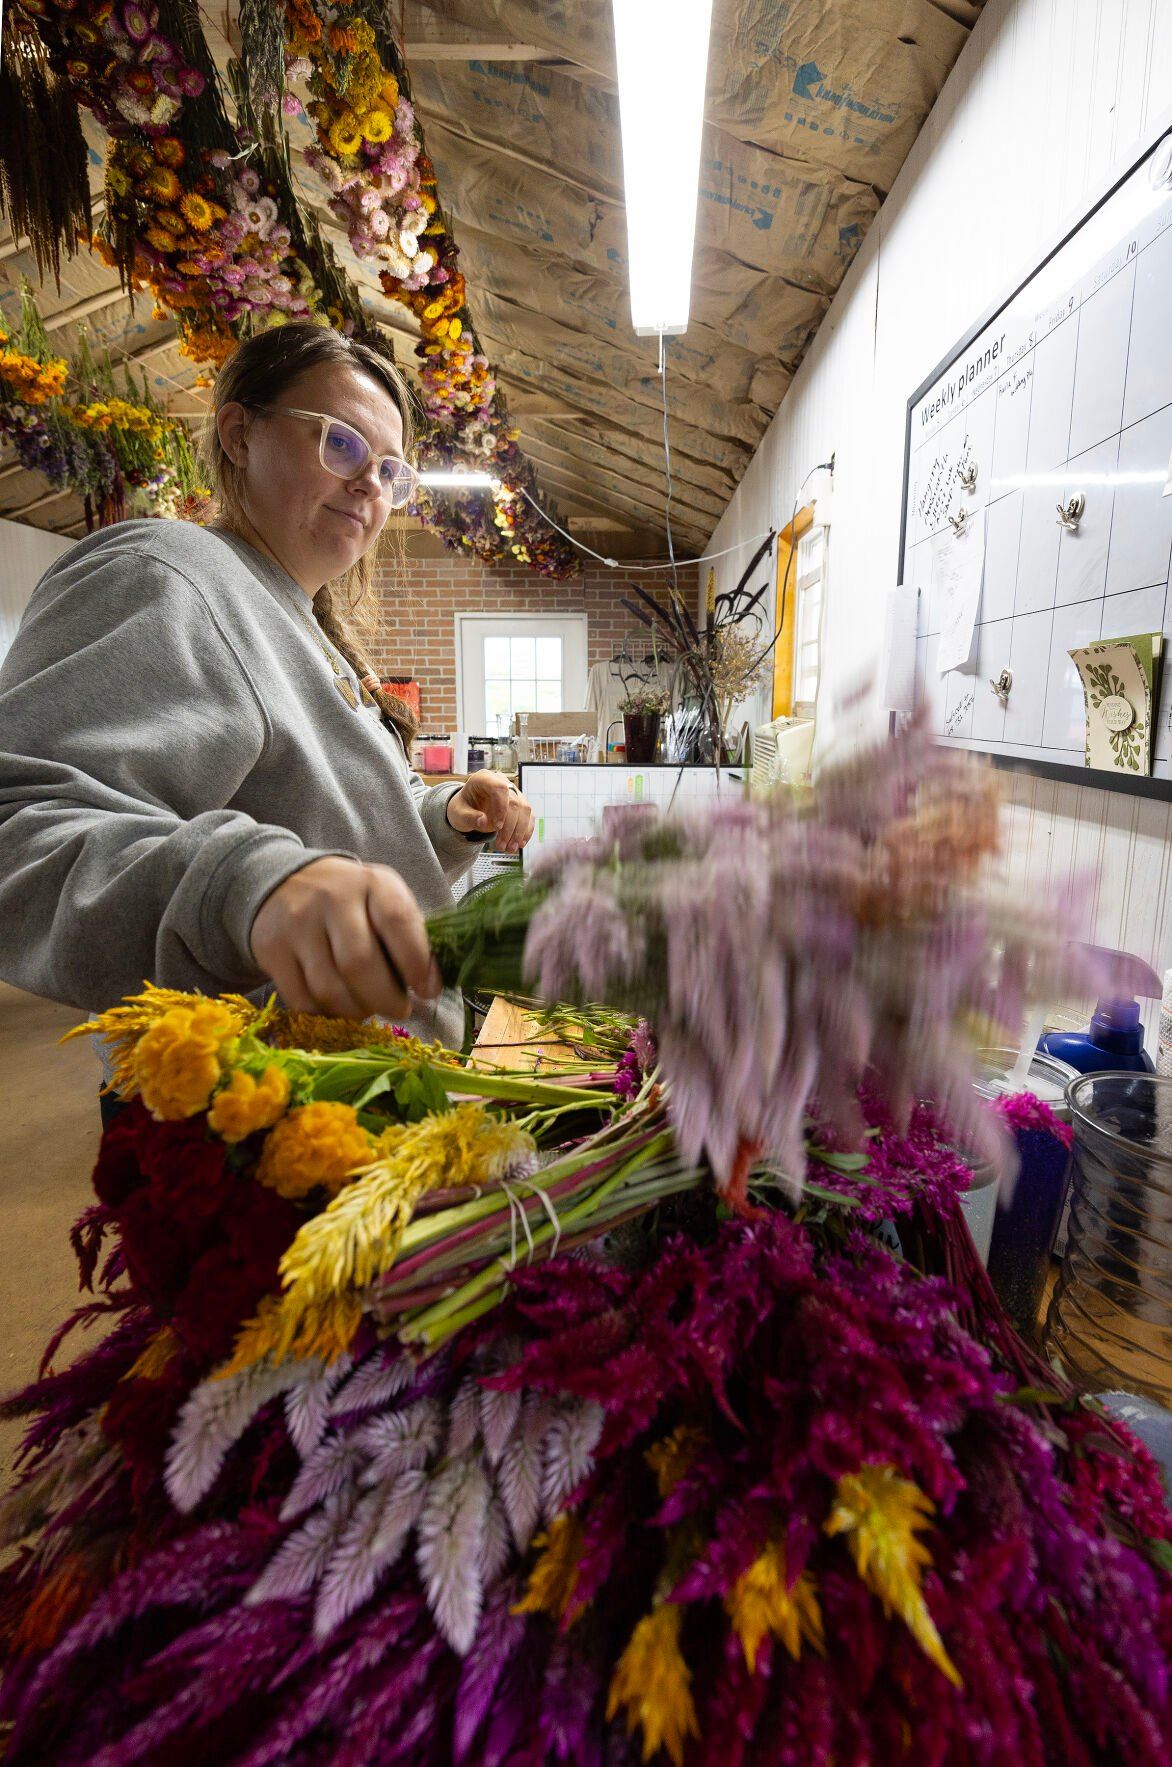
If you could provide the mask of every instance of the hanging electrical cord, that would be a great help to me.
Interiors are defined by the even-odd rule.
[[[659,345],[658,368],[661,384],[662,416],[666,490],[665,515],[665,528],[672,580],[672,601],[678,605],[679,598],[678,577],[671,524],[672,477],[668,414],[666,371],[665,335],[661,332],[658,339]]]

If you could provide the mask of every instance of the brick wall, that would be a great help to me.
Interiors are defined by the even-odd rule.
[[[640,577],[601,566],[585,567],[581,576],[566,583],[552,583],[523,568],[498,569],[448,558],[411,558],[382,565],[378,581],[378,609],[369,644],[372,660],[382,676],[411,674],[421,685],[421,728],[431,734],[456,729],[455,613],[519,614],[587,613],[588,665],[611,656],[626,636],[641,630],[620,603],[634,580],[661,585],[669,573],[658,572]],[[697,578],[695,565],[680,568],[680,591],[691,609],[695,606]]]

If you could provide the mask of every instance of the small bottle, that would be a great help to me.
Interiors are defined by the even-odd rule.
[[[1040,1051],[1075,1068],[1082,1073],[1104,1071],[1155,1072],[1154,1063],[1144,1047],[1144,1033],[1138,1000],[1104,997],[1098,1002],[1086,1032],[1048,1032],[1038,1041]]]

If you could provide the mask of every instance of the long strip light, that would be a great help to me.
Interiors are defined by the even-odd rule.
[[[683,334],[688,323],[712,0],[612,0],[616,46],[622,141],[632,323],[638,335]]]
[[[424,486],[454,489],[471,489],[496,488],[500,481],[490,473],[482,471],[449,471],[436,470],[421,472],[420,481]]]

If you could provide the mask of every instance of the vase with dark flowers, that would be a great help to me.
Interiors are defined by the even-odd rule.
[[[643,691],[630,694],[620,707],[624,723],[626,758],[629,763],[647,764],[655,761],[658,745],[661,719],[666,703],[664,693],[655,691]]]

